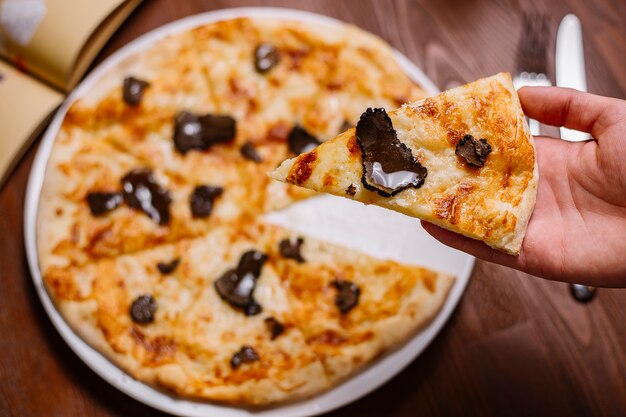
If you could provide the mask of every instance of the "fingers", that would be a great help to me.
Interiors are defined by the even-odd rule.
[[[429,234],[442,243],[466,253],[489,262],[495,263],[518,269],[522,268],[519,257],[508,255],[491,248],[482,242],[472,239],[444,229],[422,220],[421,225]]]
[[[518,92],[523,109],[526,115],[545,124],[561,127],[562,126],[590,133],[596,138],[600,137],[605,130],[618,121],[619,115],[626,111],[626,102],[617,99],[604,97],[578,91],[573,89],[554,87],[523,87]]]

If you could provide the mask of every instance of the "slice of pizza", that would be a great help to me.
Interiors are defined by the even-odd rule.
[[[441,309],[455,280],[453,276],[417,266],[406,265],[390,260],[381,260],[354,250],[277,228],[264,226],[261,230],[268,242],[268,252],[291,305],[290,321],[300,329],[307,343],[320,359],[330,383],[337,384],[354,374],[385,353],[394,349],[429,324]]]
[[[363,113],[356,127],[345,132],[307,153],[286,161],[270,174],[274,179],[384,207],[431,222],[441,227],[484,242],[490,246],[513,255],[519,254],[527,225],[535,204],[538,176],[534,144],[509,73],[501,73],[401,107],[387,114],[384,109],[369,109]]]

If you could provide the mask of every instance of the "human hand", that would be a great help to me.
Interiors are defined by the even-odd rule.
[[[424,229],[441,242],[482,259],[507,266],[549,279],[598,286],[626,287],[626,101],[594,95],[557,87],[523,87],[518,93],[526,115],[545,124],[589,132],[596,140],[574,143],[546,137],[536,137],[535,141],[539,172],[539,179],[536,205],[528,226],[520,255],[516,257],[499,252],[478,241],[451,232],[422,221]]]

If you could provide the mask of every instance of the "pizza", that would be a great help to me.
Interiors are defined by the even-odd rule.
[[[391,108],[425,96],[424,91],[405,76],[386,43],[349,25],[321,27],[305,22],[265,18],[240,18],[211,23],[166,36],[141,51],[114,63],[69,107],[52,148],[39,201],[37,231],[39,266],[47,289],[60,313],[78,335],[135,378],[182,396],[244,406],[260,406],[312,396],[333,387],[419,331],[439,312],[455,279],[451,275],[380,259],[267,224],[262,216],[314,195],[314,191],[272,180],[267,174],[285,159],[304,153],[357,122],[363,105]]]
[[[512,255],[519,254],[527,225],[535,204],[538,176],[534,145],[509,73],[500,73],[419,101],[405,104],[398,109],[387,113],[384,108],[368,108],[361,116],[357,125],[309,152],[284,162],[270,175],[275,179],[315,190],[349,198],[369,204],[374,204],[425,220],[444,228],[484,242],[492,247]]]

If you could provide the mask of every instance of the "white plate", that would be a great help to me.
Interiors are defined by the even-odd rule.
[[[333,26],[343,23],[331,18],[306,12],[276,8],[238,8],[210,12],[186,18],[163,26],[144,35],[122,48],[107,59],[84,80],[69,97],[53,119],[44,136],[31,171],[26,197],[24,230],[27,256],[33,280],[40,299],[53,324],[69,346],[91,369],[116,388],[139,401],[160,410],[181,416],[196,417],[214,416],[233,417],[256,416],[270,417],[309,416],[329,411],[350,403],[374,390],[398,373],[419,355],[434,338],[448,319],[463,293],[470,276],[474,261],[472,257],[439,244],[424,232],[417,220],[377,207],[367,206],[345,199],[324,195],[296,204],[285,210],[267,215],[268,220],[307,234],[358,249],[376,256],[417,264],[452,273],[459,277],[440,313],[428,326],[398,349],[383,356],[357,375],[329,391],[310,399],[256,411],[204,402],[182,399],[151,387],[132,378],[88,345],[72,331],[56,309],[44,287],[37,257],[35,229],[39,196],[44,178],[45,168],[57,133],[70,104],[90,89],[99,78],[127,56],[143,49],[166,35],[211,22],[245,16],[283,18]],[[397,52],[397,58],[407,74],[431,93],[438,93],[437,88],[421,71],[404,56]]]

